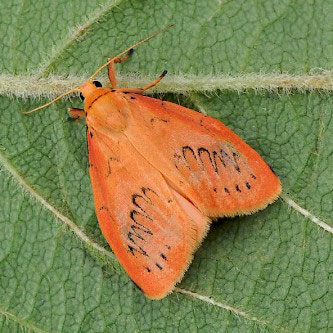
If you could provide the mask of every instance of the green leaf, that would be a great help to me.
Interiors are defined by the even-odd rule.
[[[153,331],[230,332],[327,332],[333,329],[333,257],[332,252],[333,164],[331,96],[319,90],[332,91],[333,46],[331,39],[333,28],[333,1],[175,1],[60,1],[41,1],[33,2],[12,0],[0,3],[0,35],[3,45],[0,66],[0,194],[0,331],[73,332]],[[220,220],[213,225],[183,280],[174,293],[159,302],[147,300],[135,287],[120,267],[98,228],[87,167],[87,153],[84,123],[66,123],[66,107],[81,105],[79,99],[63,100],[46,109],[28,116],[21,113],[41,104],[65,89],[80,84],[110,56],[115,54],[171,22],[175,27],[137,48],[131,60],[118,66],[120,83],[126,86],[136,86],[155,78],[166,68],[169,74],[156,88],[157,92],[174,92],[163,97],[204,112],[221,120],[260,153],[279,175],[283,184],[283,197],[264,210],[251,216]],[[291,94],[284,94],[283,89],[293,89]]]

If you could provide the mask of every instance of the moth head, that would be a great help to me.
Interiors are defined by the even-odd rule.
[[[95,101],[96,101],[102,96],[106,94],[109,90],[109,89],[102,88],[102,84],[98,81],[89,80],[82,85],[81,85],[79,89],[80,93],[80,97],[84,102],[85,109],[87,112],[92,105]]]
[[[81,99],[84,99],[89,95],[95,92],[96,92],[97,88],[101,88],[102,86],[102,85],[99,81],[95,81],[89,80],[88,81],[81,85],[79,89],[81,94]]]
[[[81,99],[84,101],[84,109],[86,117],[87,126],[92,126],[97,130],[102,132],[106,129],[118,132],[123,131],[127,126],[127,117],[128,109],[121,104],[124,103],[124,98],[114,90],[107,88],[103,88],[100,82],[89,80],[79,87]]]

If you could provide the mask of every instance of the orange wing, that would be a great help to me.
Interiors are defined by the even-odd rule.
[[[278,197],[281,191],[280,180],[260,156],[234,133],[219,121],[205,115],[175,104],[135,94],[124,95],[130,105],[131,112],[127,127],[124,133],[136,149],[148,161],[160,172],[171,187],[199,208],[202,213],[211,217],[249,214],[264,208]]]
[[[180,195],[168,186],[163,176],[139,154],[126,137],[120,133],[105,134],[95,131],[92,127],[88,127],[88,141],[90,172],[96,211],[101,230],[120,262],[135,284],[151,299],[158,299],[162,298],[173,289],[174,285],[181,279],[192,259],[193,253],[198,246],[208,230],[210,220]]]

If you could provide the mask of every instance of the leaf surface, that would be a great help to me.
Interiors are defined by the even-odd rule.
[[[0,35],[3,45],[0,85],[5,86],[7,74],[27,91],[25,97],[0,96],[0,194],[0,331],[15,332],[23,329],[39,332],[99,332],[138,331],[245,332],[263,330],[269,332],[327,332],[333,329],[333,258],[332,254],[333,162],[331,96],[319,92],[280,94],[278,90],[258,94],[250,90],[240,94],[236,85],[222,91],[212,85],[207,96],[197,83],[204,78],[218,78],[228,73],[232,76],[247,73],[258,81],[262,72],[272,75],[280,72],[307,75],[314,70],[329,70],[333,64],[332,31],[333,1],[174,1],[94,1],[23,2],[13,1],[0,3]],[[159,302],[149,301],[140,294],[120,267],[99,230],[94,211],[89,175],[84,123],[66,122],[66,109],[71,106],[80,107],[80,99],[63,100],[44,110],[28,116],[21,113],[46,101],[33,99],[34,91],[24,86],[31,75],[52,81],[54,76],[88,77],[105,59],[172,22],[174,27],[138,48],[131,59],[117,68],[120,74],[134,73],[135,77],[157,77],[166,67],[172,82],[191,73],[188,96],[168,95],[163,97],[204,112],[221,120],[261,154],[281,178],[284,190],[283,197],[263,211],[247,217],[218,220],[212,227],[176,292]]]

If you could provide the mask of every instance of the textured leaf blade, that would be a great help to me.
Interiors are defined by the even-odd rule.
[[[66,123],[66,107],[81,105],[78,99],[64,100],[45,110],[30,116],[22,116],[21,111],[41,104],[40,100],[1,98],[0,127],[1,203],[0,214],[0,329],[4,331],[14,332],[22,327],[28,330],[51,332],[98,332],[148,330],[185,331],[291,331],[329,331],[332,327],[332,244],[331,220],[332,204],[332,134],[331,97],[319,93],[290,95],[219,92],[212,88],[215,94],[166,97],[208,113],[224,122],[261,154],[282,178],[285,197],[261,212],[248,217],[220,220],[215,224],[198,252],[178,291],[160,302],[147,301],[134,287],[126,275],[116,265],[113,257],[97,226],[87,168],[87,154],[84,124]],[[166,67],[171,75],[192,73],[199,77],[229,73],[287,71],[304,74],[316,67],[328,69],[332,66],[332,47],[330,41],[332,0],[317,5],[286,1],[257,3],[253,1],[233,2],[210,1],[206,3],[172,1],[167,3],[110,1],[82,6],[82,2],[63,3],[51,8],[40,3],[33,7],[27,3],[1,4],[0,34],[5,47],[0,68],[5,73],[28,75],[27,70],[35,72],[42,76],[54,72],[59,75],[88,75],[108,57],[171,22],[176,24],[171,30],[139,48],[131,60],[119,67],[119,71],[156,76]],[[305,211],[292,207],[290,199]],[[74,229],[64,222],[67,217]],[[324,223],[327,228],[318,225],[317,220]]]

